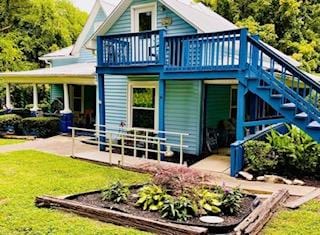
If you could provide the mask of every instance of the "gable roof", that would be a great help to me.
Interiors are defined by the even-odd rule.
[[[76,42],[72,50],[71,55],[77,55],[79,54],[81,49],[85,43],[86,41],[87,35],[92,27],[95,19],[100,9],[104,10],[105,15],[107,16],[112,12],[119,2],[119,0],[96,0],[96,1],[90,13],[86,23],[82,31],[78,37]]]
[[[232,30],[239,28],[238,27],[200,2],[196,2],[193,0],[157,0],[169,9],[175,13],[184,20],[198,30],[199,33],[207,33]],[[96,37],[105,34],[121,16],[127,9],[133,1],[131,0],[112,0],[114,3],[118,1],[117,5],[106,19],[93,35],[85,42],[85,46],[89,49],[96,49]],[[287,61],[297,67],[301,65],[301,64],[289,56],[269,45],[267,45],[268,47]]]
[[[73,50],[74,45],[64,48],[61,49],[44,55],[38,58],[41,60],[49,60],[55,58],[59,58],[69,56],[71,56],[72,48]]]

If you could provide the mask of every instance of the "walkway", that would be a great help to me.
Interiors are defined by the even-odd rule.
[[[274,184],[262,182],[240,180],[223,173],[213,172],[209,170],[201,170],[201,171],[212,175],[214,178],[211,183],[220,185],[224,184],[230,187],[235,187],[239,186],[243,189],[260,194],[271,193],[283,188],[287,188],[292,196],[302,196],[314,190],[316,187],[301,186],[277,184]],[[29,141],[21,144],[2,146],[0,146],[0,153],[31,149],[65,156],[70,156],[72,151],[72,140],[70,137],[62,136],[57,136],[46,139],[38,139],[34,141]],[[110,164],[109,154],[105,152],[98,152],[97,146],[85,144],[80,142],[76,142],[75,156],[80,159],[103,163],[104,164]],[[134,169],[138,171],[143,171],[146,167],[167,166],[176,166],[176,164],[164,162],[159,163],[155,160],[150,160],[130,157],[128,156],[124,156],[123,161],[123,167],[125,168]],[[111,165],[121,166],[122,157],[118,154],[112,154]]]

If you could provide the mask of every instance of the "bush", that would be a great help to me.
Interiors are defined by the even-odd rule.
[[[59,118],[49,117],[29,117],[31,118],[26,118],[21,121],[21,123],[20,127],[25,135],[32,135],[43,138],[53,136],[59,133],[60,127],[60,120]]]
[[[244,195],[243,194],[239,188],[228,189],[224,187],[217,186],[214,190],[214,192],[215,192],[222,195],[221,201],[221,209],[225,215],[233,215],[237,213],[240,209],[242,200]]]
[[[196,207],[192,201],[189,198],[181,196],[175,199],[170,198],[164,201],[164,204],[161,211],[161,214],[163,218],[168,218],[173,220],[182,221],[187,221],[188,219],[193,217],[196,213]]]
[[[244,146],[245,155],[246,163],[249,169],[249,171],[255,174],[261,174],[261,173],[265,174],[274,172],[277,168],[278,162],[277,155],[273,154],[271,145],[262,141],[256,141],[252,140],[254,141],[248,141]]]
[[[250,172],[251,172],[257,175],[270,174],[277,174],[290,177],[317,176],[317,173],[320,168],[320,145],[304,132],[295,127],[287,126],[288,130],[287,134],[281,134],[273,130],[267,137],[265,142],[261,141],[249,141],[244,145],[246,162]]]
[[[13,114],[5,114],[0,116],[0,130],[3,131],[7,131],[12,128],[16,131],[18,130],[20,124],[22,119],[19,115]]]
[[[129,189],[120,182],[119,181],[117,182],[112,184],[105,189],[102,193],[102,200],[111,201],[115,202],[116,203],[126,202],[128,198],[129,193],[130,193]]]
[[[21,116],[22,118],[26,118],[31,116],[31,111],[29,109],[19,108],[15,108],[11,110],[10,113],[11,114],[15,114]]]
[[[200,172],[186,167],[176,166],[178,167],[168,167],[160,168],[154,176],[153,181],[155,185],[160,185],[169,191],[172,195],[181,195],[193,187],[198,186],[205,183],[209,178],[209,176],[201,174]]]
[[[48,103],[42,103],[37,106],[44,112],[49,112],[50,108],[50,104]],[[29,104],[25,106],[26,107],[24,108],[29,110],[33,108],[33,104]]]

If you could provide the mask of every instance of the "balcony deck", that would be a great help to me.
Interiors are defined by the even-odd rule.
[[[166,36],[166,30],[151,31],[138,33],[112,35],[102,36],[98,37],[98,65],[97,72],[102,71],[113,74],[125,74],[140,73],[144,74],[153,73],[166,73],[164,74],[199,72],[211,72],[215,71],[220,72],[237,71],[241,70],[246,63],[247,59],[247,29],[239,29],[231,31],[197,34],[174,36]]]

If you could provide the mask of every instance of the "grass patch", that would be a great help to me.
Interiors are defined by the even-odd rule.
[[[18,144],[26,142],[26,140],[18,139],[8,139],[0,138],[0,146],[7,145]]]
[[[313,200],[296,210],[283,210],[276,214],[268,224],[263,231],[263,234],[268,235],[281,235],[285,234],[306,235],[304,234],[313,235],[318,235],[320,230],[320,218],[319,220],[320,212],[320,201],[316,200]]]
[[[70,214],[48,209],[39,209],[34,206],[35,197],[41,195],[68,195],[102,188],[107,184],[119,180],[125,183],[139,183],[149,181],[149,176],[120,169],[100,166],[72,159],[34,151],[20,151],[10,153],[0,154],[0,234],[73,234],[143,234],[143,232],[128,228],[111,225],[80,217],[76,215]]]

